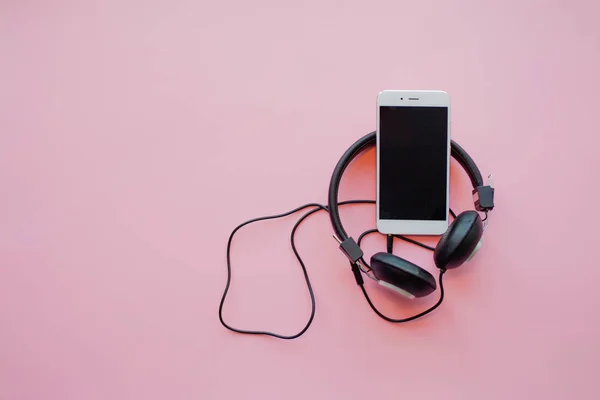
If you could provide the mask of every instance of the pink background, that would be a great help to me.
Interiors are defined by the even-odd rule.
[[[596,375],[600,354],[598,235],[598,102],[600,59],[599,2],[560,1],[294,1],[168,1],[52,2],[4,0],[0,12],[0,399],[317,399],[414,398],[425,399],[598,399]],[[447,299],[440,309],[418,322],[400,326],[387,323],[370,311],[334,242],[326,214],[317,215],[298,231],[298,247],[306,261],[317,299],[317,316],[308,334],[295,341],[237,335],[221,327],[216,312],[225,281],[225,247],[229,233],[239,222],[262,215],[282,212],[309,201],[325,202],[330,174],[340,155],[354,140],[375,128],[375,96],[381,89],[443,89],[452,95],[453,137],[472,154],[485,175],[494,173],[497,205],[483,249],[472,263],[446,275]],[[233,281],[224,316],[233,326],[292,334],[301,328],[309,315],[308,294],[288,241],[294,218],[249,226],[238,234],[233,245]],[[342,186],[342,198],[374,198],[374,154],[372,150],[350,168]],[[387,313],[400,318],[434,303],[436,296],[411,304],[369,286],[375,302]],[[452,207],[458,211],[472,207],[467,175],[452,164]],[[353,236],[374,225],[374,206],[357,206],[342,213]],[[398,243],[396,252],[434,272],[431,253]],[[368,255],[385,247],[382,238],[370,237],[364,246]]]

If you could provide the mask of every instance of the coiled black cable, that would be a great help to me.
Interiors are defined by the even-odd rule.
[[[295,241],[295,234],[298,227],[307,217],[319,211],[328,211],[327,206],[317,203],[309,203],[284,213],[270,216],[261,217],[249,220],[237,226],[230,235],[227,246],[227,282],[221,300],[219,308],[219,318],[222,325],[226,328],[237,333],[272,336],[281,339],[294,339],[305,333],[312,323],[316,309],[314,293],[308,275],[305,265],[296,248]],[[230,255],[232,239],[236,232],[242,227],[251,223],[266,220],[282,218],[311,207],[314,208],[306,213],[297,221],[292,230],[290,238],[291,246],[303,272],[309,294],[311,301],[311,311],[309,319],[303,329],[299,332],[293,335],[288,336],[266,331],[261,331],[245,330],[232,327],[225,322],[222,315],[223,306],[231,283],[231,262]],[[340,206],[352,204],[374,204],[375,200],[349,200],[338,203]]]
[[[234,332],[245,334],[258,335],[265,335],[288,340],[298,338],[306,332],[312,323],[316,312],[315,296],[308,275],[306,267],[296,247],[295,240],[295,236],[297,229],[303,221],[311,215],[319,211],[329,211],[327,206],[317,203],[308,203],[285,213],[255,218],[242,223],[233,230],[228,239],[226,259],[227,263],[227,279],[224,291],[219,306],[219,320],[224,327]],[[311,312],[308,320],[304,327],[297,333],[293,335],[283,335],[267,331],[258,331],[235,328],[226,323],[223,318],[223,307],[231,282],[231,256],[230,258],[232,240],[236,232],[243,227],[251,223],[266,220],[282,218],[312,207],[312,209],[301,216],[292,229],[290,237],[290,243],[293,251],[302,269],[309,294],[311,302]],[[392,319],[385,316],[377,310],[370,299],[363,285],[360,285],[362,291],[370,306],[379,316],[388,321],[393,322],[403,322],[415,319],[432,311],[440,305],[443,299],[443,288],[441,278],[445,270],[440,272],[440,282],[441,296],[437,303],[429,309],[415,316],[400,320]],[[337,203],[340,206],[355,204],[375,204],[375,200],[348,200]],[[393,236],[433,251],[433,248],[417,241],[398,235]],[[361,234],[358,240],[359,245],[363,238],[370,233],[379,232],[375,229],[371,229]],[[365,265],[369,266],[363,259]]]

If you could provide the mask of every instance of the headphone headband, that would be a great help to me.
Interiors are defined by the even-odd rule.
[[[353,264],[357,262],[362,256],[362,250],[346,232],[342,224],[339,213],[338,204],[338,197],[339,187],[343,173],[352,161],[354,159],[365,150],[376,144],[376,132],[374,131],[364,136],[354,143],[342,156],[335,167],[330,181],[328,199],[328,207],[331,224],[337,239],[340,243],[340,247]],[[493,188],[484,185],[481,173],[473,160],[464,149],[452,140],[451,143],[451,156],[465,169],[472,183],[475,207],[479,211],[487,212],[493,209]]]

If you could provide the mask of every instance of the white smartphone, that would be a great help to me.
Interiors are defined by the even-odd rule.
[[[377,161],[377,230],[383,234],[441,235],[448,229],[450,145],[450,102],[449,95],[442,91],[420,91],[384,90],[377,95],[376,155]]]

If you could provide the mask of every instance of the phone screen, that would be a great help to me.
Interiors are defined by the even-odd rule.
[[[379,218],[393,220],[417,220],[444,221],[447,215],[448,134],[448,108],[440,106],[380,106],[379,115]]]

